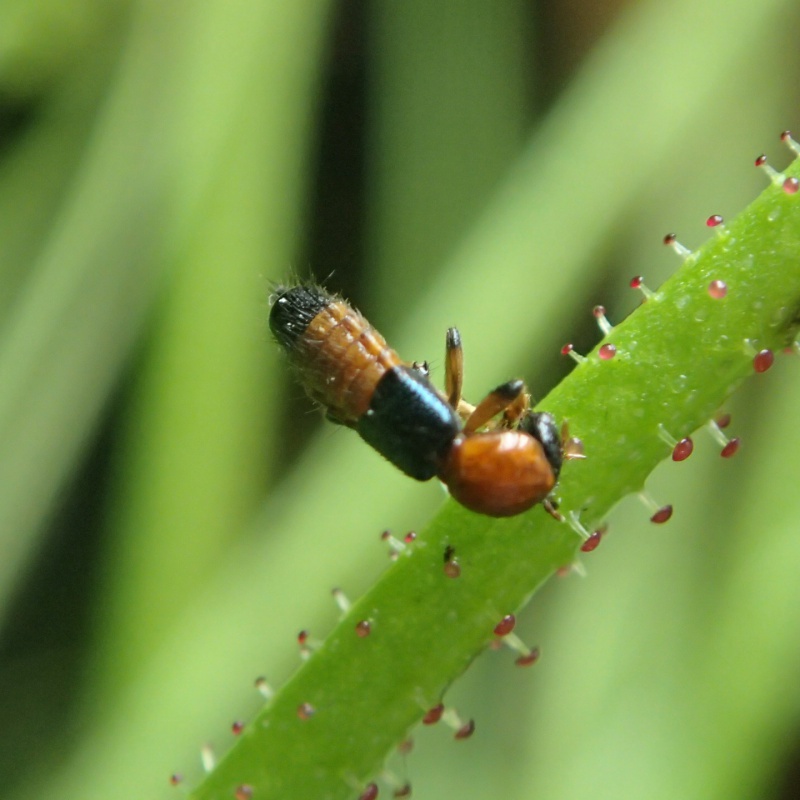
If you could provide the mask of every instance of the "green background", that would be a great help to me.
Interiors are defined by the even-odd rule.
[[[251,717],[260,703],[252,681],[261,673],[277,686],[297,667],[297,630],[323,636],[334,620],[333,585],[356,598],[386,566],[379,533],[421,527],[442,500],[440,487],[409,482],[347,432],[320,423],[265,332],[270,282],[312,274],[355,301],[407,359],[428,359],[440,383],[445,328],[457,323],[465,341],[467,398],[518,375],[540,396],[571,368],[558,351],[567,340],[585,352],[599,339],[590,310],[602,302],[617,322],[639,301],[627,283],[637,273],[655,288],[677,263],[659,239],[670,229],[690,248],[703,241],[709,214],[735,215],[766,183],[751,162],[764,149],[778,168],[789,159],[776,134],[797,120],[798,18],[791,2],[542,3],[497,0],[445,2],[118,2],[9,0],[0,5],[0,736],[0,795],[11,797],[169,797],[171,771],[197,781],[201,743],[227,748],[231,721]],[[421,797],[610,798],[797,797],[798,629],[797,361],[787,357],[732,399],[733,431],[745,443],[734,461],[722,461],[711,438],[700,432],[690,461],[663,465],[649,481],[654,495],[677,509],[668,526],[654,529],[639,503],[626,499],[610,517],[611,533],[587,563],[587,576],[552,582],[525,613],[516,630],[544,653],[535,670],[515,670],[510,653],[488,653],[455,687],[447,702],[478,723],[472,740],[455,743],[442,725],[416,733],[414,753],[389,764]]]

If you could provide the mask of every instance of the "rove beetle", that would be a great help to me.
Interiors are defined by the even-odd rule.
[[[364,440],[407,475],[422,482],[438,476],[456,500],[470,510],[494,517],[514,516],[541,502],[552,515],[559,517],[549,497],[557,481],[563,460],[574,455],[565,449],[566,427],[559,431],[551,414],[532,411],[524,381],[512,380],[497,387],[475,407],[462,400],[463,354],[459,330],[451,327],[446,334],[445,395],[441,394],[428,379],[427,364],[405,363],[365,318],[341,298],[313,285],[278,286],[271,299],[270,327],[310,397],[325,408],[329,420],[355,429]]]

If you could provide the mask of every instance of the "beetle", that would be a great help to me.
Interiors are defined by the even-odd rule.
[[[497,518],[519,514],[539,503],[558,518],[550,496],[556,484],[565,456],[566,425],[560,432],[552,415],[530,409],[530,397],[522,380],[512,380],[498,386],[474,407],[462,398],[463,350],[459,330],[450,327],[446,333],[445,393],[438,391],[429,380],[427,364],[404,362],[370,323],[343,299],[313,284],[278,286],[271,297],[270,328],[309,396],[326,410],[327,419],[355,430],[366,442],[407,475],[422,482],[437,476],[447,487],[453,498],[470,510]]]

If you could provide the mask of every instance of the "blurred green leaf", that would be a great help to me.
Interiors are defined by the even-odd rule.
[[[366,107],[360,110],[366,152],[363,309],[405,357],[432,360],[437,376],[444,328],[458,323],[466,344],[468,398],[512,375],[525,374],[538,396],[554,379],[559,345],[589,335],[591,305],[602,301],[615,323],[634,304],[625,287],[634,273],[657,286],[674,268],[674,255],[656,247],[672,226],[695,248],[710,212],[732,217],[764,183],[748,164],[796,116],[797,14],[791,3],[648,2],[630,6],[588,54],[562,94],[525,134],[543,78],[542,53],[570,53],[590,11],[580,6],[532,10],[523,2],[436,8],[418,1],[373,4],[367,17],[343,5],[329,28],[327,6],[254,2],[79,4],[7,2],[0,11],[0,89],[20,115],[0,157],[0,376],[0,599],[7,620],[58,502],[75,478],[114,398],[112,490],[95,501],[104,505],[104,555],[98,565],[63,564],[94,582],[92,611],[98,624],[93,646],[79,641],[88,687],[74,689],[69,713],[53,723],[52,689],[35,658],[61,665],[61,653],[34,629],[17,636],[0,668],[13,695],[46,698],[34,712],[8,718],[3,765],[14,765],[23,792],[56,797],[155,796],[176,768],[196,784],[196,746],[212,737],[224,751],[231,719],[252,717],[260,699],[249,687],[260,672],[279,685],[297,663],[293,639],[302,626],[321,636],[334,620],[327,589],[339,584],[354,598],[373,582],[385,555],[373,540],[383,528],[420,527],[442,499],[439,487],[410,483],[346,432],[325,430],[298,461],[288,451],[288,431],[308,409],[291,388],[292,411],[281,410],[286,373],[265,335],[267,281],[294,271],[327,275],[330,266],[294,254],[313,224],[314,120],[322,86],[361,55],[358,43],[366,35]],[[654,491],[680,510],[667,531],[647,535],[641,509],[622,504],[586,581],[549,586],[520,625],[544,650],[537,672],[520,676],[501,658],[484,659],[453,690],[461,712],[479,720],[475,738],[457,747],[437,730],[422,731],[407,767],[416,795],[477,797],[764,796],[778,781],[798,718],[792,684],[797,644],[786,586],[796,562],[789,521],[799,513],[793,479],[790,365],[734,405],[736,431],[745,442],[735,464],[698,452],[689,463],[656,471]],[[276,481],[261,513],[251,513],[266,474]],[[353,173],[363,166],[343,159],[343,142],[333,137],[336,167]],[[362,213],[336,198],[342,214]],[[595,4],[591,19],[613,13]]]

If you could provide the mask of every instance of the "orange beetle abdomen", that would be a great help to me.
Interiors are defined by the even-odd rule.
[[[540,443],[526,432],[515,430],[502,430],[457,437],[439,468],[439,477],[448,487],[453,498],[469,509],[479,513],[497,517],[517,515],[544,500],[554,487],[556,477]]]
[[[387,370],[402,363],[396,353],[388,347],[382,336],[356,311],[340,300],[334,300],[313,319],[298,344],[295,362],[310,396],[326,407],[333,416],[351,427],[369,408],[372,394],[378,382]]]
[[[369,408],[374,390],[385,373],[402,363],[395,352],[361,314],[342,300],[317,287],[299,285],[288,289],[280,287],[270,315],[270,325],[275,336],[286,350],[309,396],[327,409],[329,418],[353,428]]]

